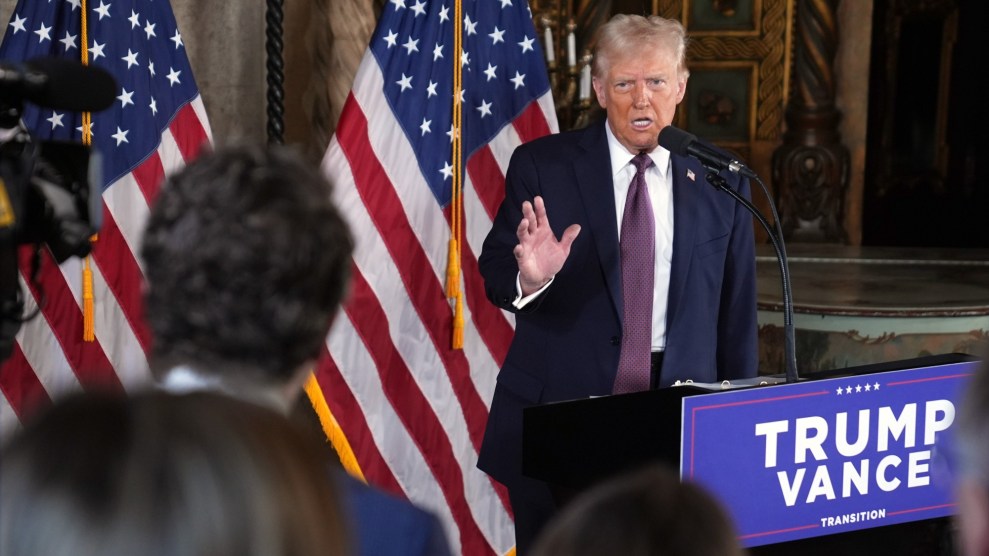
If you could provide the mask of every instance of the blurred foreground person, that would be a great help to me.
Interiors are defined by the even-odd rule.
[[[731,520],[715,499],[697,485],[681,482],[675,473],[666,468],[655,466],[605,482],[580,495],[551,520],[537,541],[533,553],[537,556],[742,556]]]
[[[246,147],[225,149],[199,158],[168,179],[151,210],[141,250],[147,284],[145,298],[148,323],[154,339],[151,361],[152,372],[164,388],[176,393],[208,389],[267,406],[287,414],[300,399],[304,385],[324,347],[334,317],[346,292],[354,240],[331,196],[331,186],[316,169],[285,148]],[[323,471],[341,490],[357,553],[370,556],[405,555],[441,555],[449,553],[446,537],[437,518],[407,501],[368,486],[348,475],[336,460]]]
[[[132,398],[86,395],[69,398],[40,415],[4,447],[0,475],[0,554],[7,556],[319,556],[346,554],[345,530],[339,502],[328,480],[319,450],[282,416],[267,409],[219,395],[201,393],[184,396],[150,393]]]
[[[984,358],[982,363],[967,387],[959,412],[957,427],[957,439],[961,468],[961,476],[956,487],[957,501],[957,518],[959,525],[960,554],[964,556],[989,556],[989,361]]]

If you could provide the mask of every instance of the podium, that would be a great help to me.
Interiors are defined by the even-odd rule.
[[[756,495],[743,489],[748,483],[778,504],[780,516],[787,519],[803,511],[798,532],[762,531],[747,523],[739,534],[751,554],[820,553],[853,554],[849,546],[860,546],[863,554],[885,554],[902,543],[942,545],[954,502],[945,502],[934,515],[916,510],[906,498],[936,487],[936,496],[944,496],[944,479],[936,474],[935,448],[924,444],[928,439],[948,437],[950,423],[945,412],[977,358],[968,355],[948,354],[816,373],[812,378],[795,383],[744,389],[749,399],[756,390],[770,402],[738,400],[706,387],[687,385],[636,393],[561,402],[526,408],[523,415],[523,474],[549,483],[560,503],[605,479],[651,463],[664,463],[707,487],[719,499],[730,495],[716,481],[705,485],[704,464],[721,470],[730,483],[742,483],[742,498]],[[692,448],[705,445],[705,419],[723,411],[710,408],[769,409],[776,404],[779,413],[760,435],[750,425],[729,434],[734,447],[724,461],[706,462]],[[827,406],[836,402],[845,422],[863,419],[876,431],[859,456],[843,463],[832,447],[832,436],[816,444],[811,423],[836,437],[840,427],[819,424],[831,418]],[[882,508],[882,519],[858,516],[856,523],[834,526],[850,513],[823,513],[820,507],[843,508],[849,504],[862,510]],[[891,445],[901,444],[906,453],[892,456],[891,447],[872,446],[882,434]],[[779,462],[770,460],[768,435],[779,441]],[[841,480],[839,473],[868,475],[856,491],[854,478]],[[851,389],[863,383],[877,391],[872,398]],[[685,425],[694,437],[689,453],[683,453]],[[844,440],[855,441],[855,427],[846,427]],[[937,403],[923,405],[923,395],[931,394]],[[684,410],[689,404],[696,407],[690,414]],[[732,422],[745,419],[728,414]],[[752,437],[738,444],[738,436]],[[737,468],[746,476],[732,476]],[[730,514],[739,511],[728,503]],[[801,452],[801,441],[810,446]],[[814,413],[819,406],[824,416]]]

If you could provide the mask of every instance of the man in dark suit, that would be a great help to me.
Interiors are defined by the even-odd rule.
[[[516,334],[499,375],[478,466],[508,487],[516,522],[517,549],[524,552],[555,508],[547,485],[521,475],[522,408],[535,404],[669,386],[679,380],[710,382],[754,376],[757,372],[756,299],[753,224],[750,214],[729,196],[705,183],[706,170],[696,160],[673,155],[656,144],[660,130],[671,123],[678,103],[683,99],[688,75],[684,60],[687,41],[682,24],[662,18],[618,15],[599,30],[592,85],[608,120],[582,130],[545,137],[517,148],[506,175],[506,194],[478,260],[490,301],[516,315]],[[747,197],[749,181],[726,174],[730,186]]]
[[[141,249],[147,282],[145,298],[149,326],[154,338],[151,368],[163,388],[178,393],[197,390],[216,391],[287,413],[302,395],[304,384],[325,343],[333,319],[346,292],[353,242],[349,229],[331,198],[331,186],[315,169],[284,148],[231,148],[202,156],[169,178],[152,208]],[[437,517],[407,501],[371,487],[349,476],[335,460],[329,471],[343,503],[354,554],[370,556],[391,555],[446,555],[451,551]]]

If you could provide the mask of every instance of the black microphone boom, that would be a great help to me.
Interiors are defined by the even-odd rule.
[[[700,160],[705,167],[717,171],[723,169],[752,178],[757,176],[743,164],[724,153],[702,142],[693,134],[672,126],[668,126],[661,130],[658,139],[658,144],[673,153],[683,156],[692,156]]]
[[[102,68],[63,58],[36,58],[21,64],[0,63],[0,99],[11,102],[25,100],[46,108],[79,112],[86,111],[96,112],[110,107],[115,100],[117,84],[112,75]]]

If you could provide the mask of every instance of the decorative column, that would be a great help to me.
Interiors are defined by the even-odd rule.
[[[783,233],[788,240],[800,241],[848,243],[848,236],[843,226],[845,194],[848,188],[849,156],[847,148],[842,144],[838,127],[840,113],[835,106],[835,87],[833,67],[838,39],[836,13],[839,0],[797,0],[797,17],[795,37],[795,60],[793,88],[785,114],[787,129],[783,136],[783,143],[773,154],[773,181],[781,216]]]

